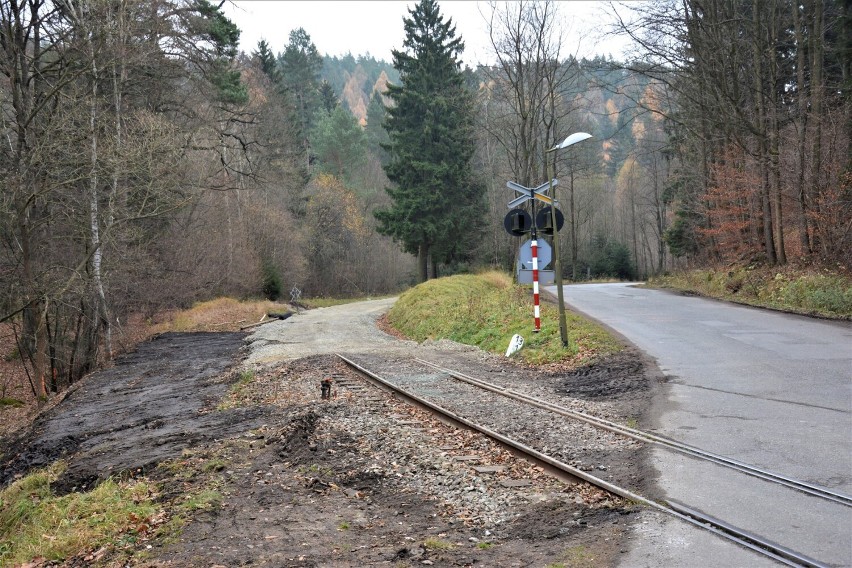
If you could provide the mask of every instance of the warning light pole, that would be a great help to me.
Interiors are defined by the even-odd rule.
[[[532,273],[534,308],[534,332],[540,332],[540,299],[538,265],[538,254],[537,231],[535,208],[535,201],[539,200],[551,205],[552,200],[543,194],[559,182],[551,180],[535,188],[528,188],[511,181],[507,182],[507,187],[522,194],[508,203],[510,209],[528,201],[532,201],[531,230]],[[505,222],[507,230],[512,234],[520,233],[509,228],[515,224],[511,216],[517,216],[518,212],[514,210],[509,213]]]
[[[535,210],[535,194],[534,189],[530,188],[530,199],[532,206],[532,210],[531,214],[532,218],[531,239],[532,265],[533,287],[534,311],[534,332],[537,333],[540,331],[540,298],[539,291],[537,241],[537,230]]]

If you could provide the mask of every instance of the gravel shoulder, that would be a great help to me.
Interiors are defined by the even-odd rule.
[[[343,353],[404,374],[406,361],[415,356],[611,419],[641,424],[657,383],[656,375],[639,354],[629,351],[577,372],[535,371],[479,350],[445,341],[416,344],[382,332],[376,322],[394,300],[384,299],[302,312],[258,327],[250,334],[169,334],[144,345],[112,369],[91,375],[61,404],[42,416],[30,431],[9,442],[0,463],[0,482],[5,484],[30,469],[63,456],[70,464],[60,488],[67,491],[88,487],[109,475],[148,475],[161,481],[163,498],[215,487],[218,505],[197,511],[178,539],[147,539],[130,563],[145,566],[306,566],[427,565],[450,566],[609,566],[617,564],[631,536],[628,526],[642,514],[632,505],[585,486],[563,484],[476,435],[454,429],[381,393],[365,396],[340,386],[331,401],[320,400],[320,380],[329,375],[356,380],[333,353]],[[581,453],[579,437],[566,446],[564,458],[582,467],[607,471],[619,465],[629,467],[637,484],[651,488],[654,478],[641,449],[616,446],[599,435]],[[501,465],[497,474],[477,472],[476,465]],[[237,377],[250,371],[254,380],[242,383]],[[525,480],[522,486],[506,487],[509,480]],[[475,462],[457,458],[476,454]],[[170,468],[156,467],[170,459]]]

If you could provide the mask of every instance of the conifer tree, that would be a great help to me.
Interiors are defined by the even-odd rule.
[[[274,54],[265,40],[261,39],[257,45],[257,50],[251,54],[257,58],[260,68],[269,78],[274,84],[279,82],[281,78],[281,74]]]
[[[392,51],[394,67],[400,72],[400,85],[389,84],[387,94],[392,103],[387,109],[385,124],[390,140],[386,147],[391,157],[384,171],[394,186],[386,189],[394,203],[390,207],[376,212],[380,232],[393,237],[407,252],[418,255],[420,280],[425,281],[430,260],[433,277],[437,275],[436,264],[463,261],[467,255],[461,245],[472,240],[470,232],[481,209],[483,187],[472,177],[471,162],[474,150],[472,96],[466,88],[459,57],[464,47],[451,20],[445,21],[435,0],[421,0],[403,21],[406,34],[403,51]]]
[[[326,114],[330,114],[338,105],[338,99],[331,84],[327,80],[323,80],[319,88],[320,104],[320,108],[325,111]]]
[[[339,105],[329,111],[319,110],[314,120],[315,124],[310,137],[312,149],[319,163],[320,171],[333,175],[343,181],[351,181],[353,174],[363,163],[366,153],[366,137],[356,118],[348,111]]]
[[[301,27],[290,32],[289,42],[284,51],[278,57],[283,77],[283,83],[286,90],[291,93],[297,105],[298,110],[304,121],[302,127],[306,133],[311,127],[310,121],[319,105],[319,77],[322,66],[322,58],[307,32]]]

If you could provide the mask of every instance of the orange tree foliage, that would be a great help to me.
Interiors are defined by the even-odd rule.
[[[698,232],[705,241],[705,245],[711,248],[716,258],[725,262],[731,262],[755,257],[761,253],[760,226],[762,219],[758,191],[760,180],[757,170],[746,157],[729,148],[721,160],[712,166],[712,177],[714,181],[708,188],[703,197],[704,212],[708,223],[703,227],[698,228]]]

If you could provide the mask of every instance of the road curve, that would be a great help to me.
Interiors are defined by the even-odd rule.
[[[669,381],[668,392],[653,404],[658,433],[729,457],[852,495],[852,325],[846,322],[833,322],[636,287],[629,284],[589,284],[565,286],[565,304],[608,325],[655,359]],[[761,482],[747,480],[733,486],[725,475],[687,459],[657,451],[654,455],[662,489],[670,499],[685,502],[803,552],[823,562],[839,566],[852,566],[852,508],[819,502],[805,495],[787,495]],[[668,523],[663,526],[643,526],[643,538],[624,559],[624,566],[672,566],[719,565],[752,565],[750,559],[735,550],[722,550],[714,540],[694,535],[676,524]]]

